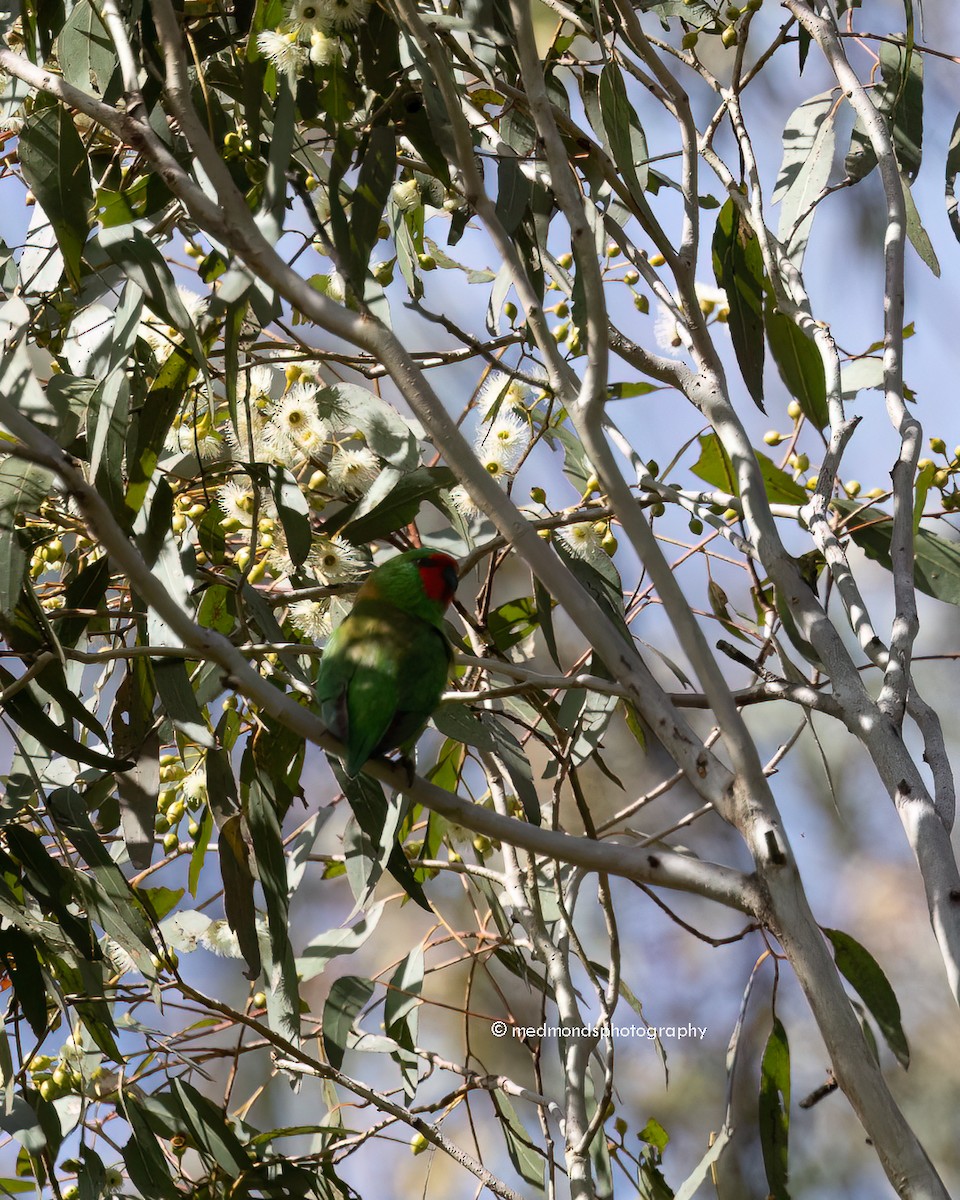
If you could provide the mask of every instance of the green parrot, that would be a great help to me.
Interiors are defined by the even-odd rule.
[[[373,571],[361,587],[350,612],[331,635],[324,652],[316,684],[321,716],[329,731],[346,744],[345,768],[349,777],[355,777],[369,758],[399,747],[410,748],[436,708],[449,677],[453,653],[443,629],[443,616],[458,584],[456,561],[445,553],[426,547],[401,553]]]

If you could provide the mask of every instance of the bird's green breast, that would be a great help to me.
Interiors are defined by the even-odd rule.
[[[330,638],[321,665],[317,688],[323,721],[348,747],[347,770],[354,775],[370,756],[392,749],[416,737],[437,705],[448,680],[452,652],[445,635],[435,626],[376,597],[360,597],[352,610]]]

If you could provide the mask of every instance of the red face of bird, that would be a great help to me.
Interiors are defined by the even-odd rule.
[[[457,564],[453,558],[443,552],[434,552],[428,557],[419,559],[416,564],[422,583],[424,591],[428,598],[440,604],[443,609],[447,607],[454,596],[458,583]]]

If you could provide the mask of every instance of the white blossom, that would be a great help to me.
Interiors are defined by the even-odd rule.
[[[273,405],[269,417],[268,441],[283,454],[293,446],[302,459],[318,454],[328,435],[327,427],[319,416],[316,400],[316,388],[299,382],[293,386]]]
[[[226,920],[216,920],[211,922],[199,939],[202,946],[220,957],[241,958],[242,954],[237,936],[230,928]]]
[[[530,446],[531,434],[529,423],[513,411],[502,412],[483,433],[482,445],[486,447],[498,446],[503,454],[505,464],[517,463]]]
[[[455,510],[468,519],[483,515],[482,509],[477,504],[469,492],[461,483],[451,489],[448,495],[449,503]]]
[[[524,409],[530,398],[532,389],[526,384],[514,379],[502,372],[495,372],[488,376],[477,397],[477,407],[482,419],[487,420],[494,410],[499,414]]]
[[[312,63],[319,66],[329,65],[337,61],[340,55],[340,45],[338,40],[329,36],[320,29],[315,29],[311,32],[309,56]]]
[[[306,49],[299,44],[297,31],[282,32],[275,30],[268,30],[260,33],[257,38],[257,48],[278,71],[294,74],[303,66],[306,58]]]
[[[314,642],[322,641],[330,632],[332,624],[328,605],[318,600],[304,599],[292,603],[288,609],[289,619],[294,628],[304,636]]]
[[[262,365],[256,365],[247,372],[242,373],[238,381],[238,388],[239,398],[245,400],[252,405],[264,400],[269,401],[274,383],[278,377],[278,373],[269,367]]]
[[[327,468],[328,480],[333,491],[343,496],[354,497],[362,495],[378,477],[381,469],[379,459],[367,446],[355,448],[339,447],[333,455]]]
[[[592,522],[579,522],[560,529],[560,535],[572,554],[587,561],[596,560],[604,554],[601,545],[601,539]]]
[[[295,0],[288,11],[287,27],[292,31],[296,32],[299,37],[310,37],[314,31],[318,29],[321,18],[319,7],[315,0]]]
[[[420,188],[416,179],[399,181],[392,186],[391,196],[396,207],[403,212],[415,211],[420,202]]]
[[[331,584],[350,581],[358,576],[363,566],[363,556],[351,544],[338,537],[328,538],[324,537],[315,542],[310,551],[307,562],[320,584]]]
[[[320,20],[334,29],[344,29],[354,27],[362,23],[366,18],[370,8],[368,0],[317,0],[317,7],[321,15]]]
[[[252,482],[247,476],[229,480],[218,488],[216,497],[225,519],[245,528],[252,528],[252,516],[255,505],[255,495]]]

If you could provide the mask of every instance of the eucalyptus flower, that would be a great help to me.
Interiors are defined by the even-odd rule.
[[[368,447],[364,446],[354,449],[340,446],[333,455],[327,469],[330,486],[335,493],[349,497],[355,497],[363,495],[378,477],[381,469],[379,459]]]

